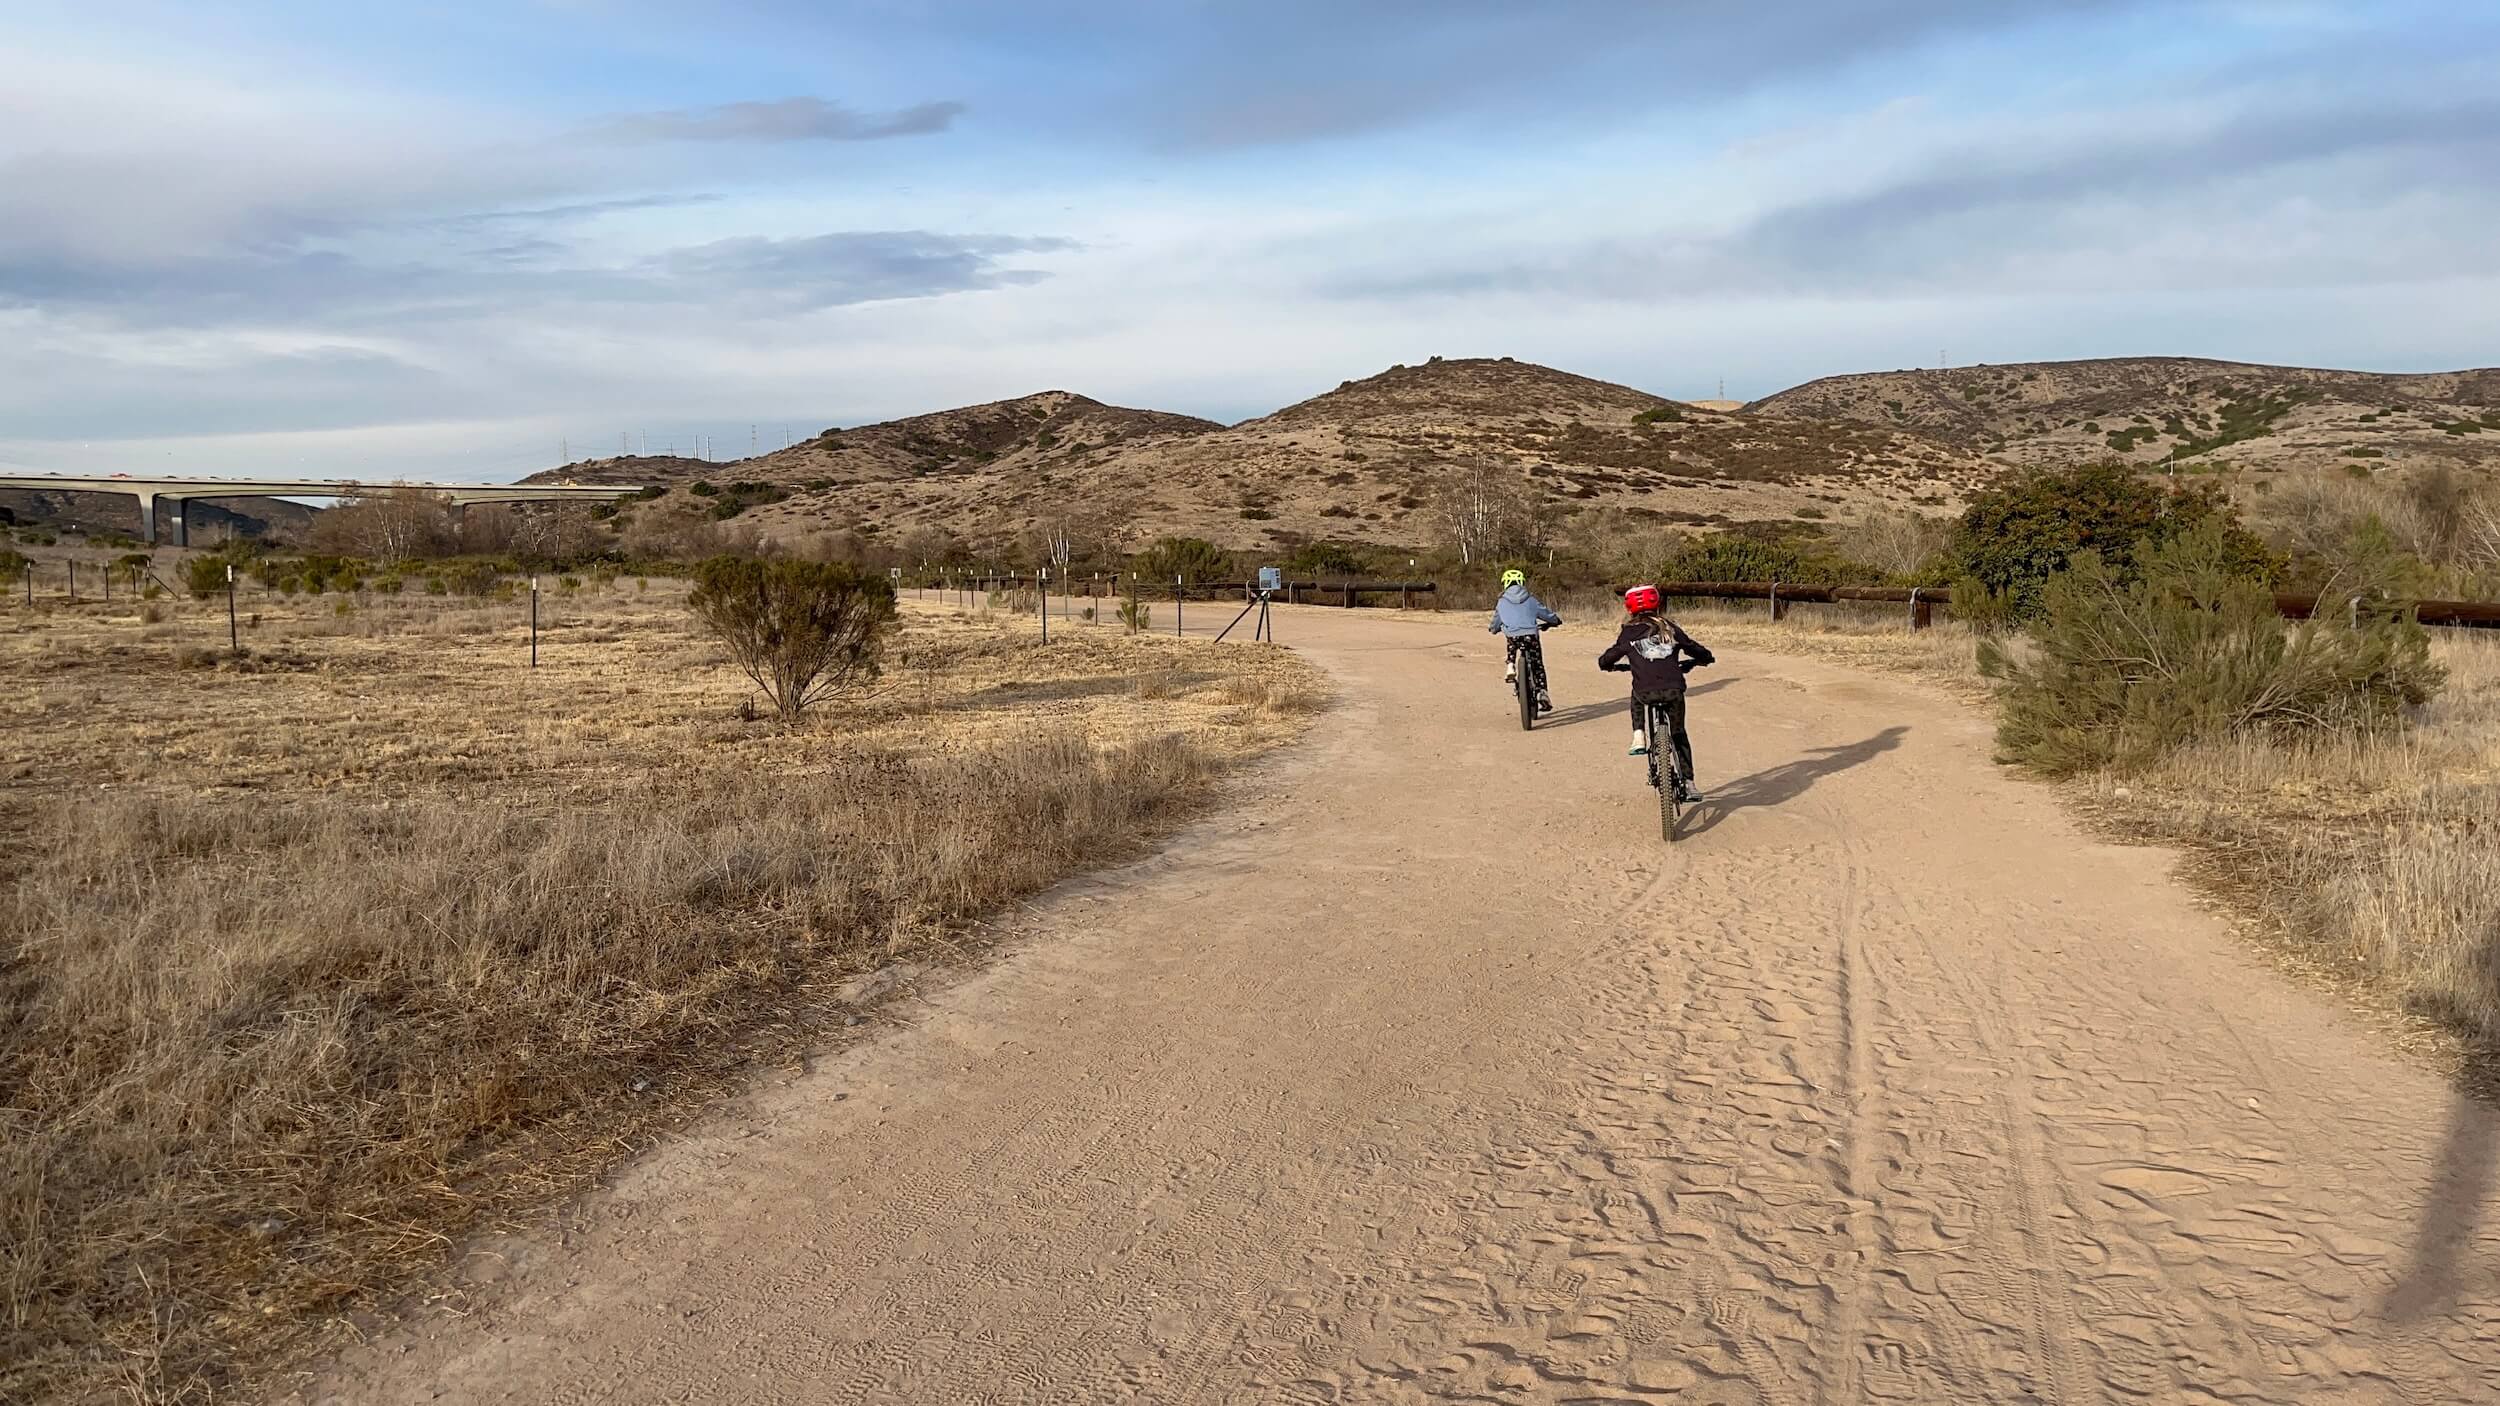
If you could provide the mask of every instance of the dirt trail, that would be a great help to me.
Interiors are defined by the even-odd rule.
[[[1761,1402],[2458,1402],[2500,1400],[2500,1124],[2250,962],[2172,882],[2163,855],[2088,841],[2042,791],[1996,773],[1977,714],[1908,685],[1796,659],[1727,653],[1692,705],[1708,803],[1682,845],[1662,847],[1593,629],[1552,636],[1560,714],[1529,737],[1507,715],[1495,647],[1471,620],[1300,611],[1280,613],[1279,633],[1337,673],[1347,697],[1306,748],[1162,857],[1066,889],[1029,917],[1031,937],[988,971],[905,1009],[911,1025],[759,1093],[637,1164],[563,1238],[473,1256],[492,1306],[465,1321],[424,1323],[354,1355],[306,1395],[354,1402]]]

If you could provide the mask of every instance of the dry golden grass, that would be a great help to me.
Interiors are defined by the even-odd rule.
[[[2101,815],[2198,850],[2207,879],[2264,920],[2263,930],[2307,963],[2351,986],[2373,990],[2402,1010],[2463,1038],[2462,1052],[2487,1065],[2500,1055],[2500,773],[2500,638],[2445,631],[2436,638],[2433,656],[2450,671],[2447,685],[2410,731],[2386,737],[2342,736],[2288,740],[2251,737],[2180,753],[2140,779],[2092,781],[2085,793]]]
[[[1082,865],[1127,855],[1198,805],[1224,766],[1284,741],[1321,698],[1313,672],[1284,652],[1071,628],[1041,650],[1029,624],[915,609],[878,695],[791,732],[740,717],[747,687],[660,588],[550,600],[540,670],[527,669],[526,605],[383,601],[337,616],[329,600],[263,605],[247,658],[184,668],[184,651],[223,650],[222,606],[65,610],[11,617],[0,660],[22,687],[0,709],[0,1399],[203,1400],[304,1347],[326,1322],[419,1284],[456,1237],[550,1204],[768,1056],[802,1050],[845,1019],[841,984],[902,954],[952,951],[977,917]]]
[[[2387,735],[2249,736],[2176,754],[2147,774],[2086,779],[2071,794],[2108,834],[2183,847],[2197,882],[2226,900],[2288,968],[2403,1018],[2406,1043],[2486,1075],[2500,1075],[2500,791],[2500,638],[2485,632],[2434,631],[2433,657],[2449,671],[2446,687],[2406,731]],[[1989,695],[1973,663],[1973,636],[1957,624],[1911,635],[1895,613],[1803,604],[1775,625],[1764,608],[1689,610],[1679,618],[1704,643],[1795,652],[1918,675],[1976,700]]]

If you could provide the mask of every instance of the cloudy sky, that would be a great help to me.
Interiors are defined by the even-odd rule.
[[[1821,374],[1905,366],[2162,352],[2396,370],[2500,363],[2500,5],[2224,0],[1538,0],[508,0],[369,7],[320,0],[8,0],[0,6],[0,464],[26,468],[502,478],[626,444],[733,455],[820,429],[1050,388],[1232,420],[1428,355],[1515,355],[1685,398],[1760,395]]]

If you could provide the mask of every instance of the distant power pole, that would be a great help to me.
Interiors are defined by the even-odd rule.
[[[562,464],[568,465],[572,462],[569,452],[569,437],[560,438],[560,460]]]
[[[757,427],[751,422],[750,429],[750,459],[757,454]]]
[[[628,433],[620,430],[620,457],[628,456],[629,448]]]

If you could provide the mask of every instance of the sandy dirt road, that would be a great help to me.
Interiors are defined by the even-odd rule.
[[[1663,847],[1594,627],[1551,636],[1560,714],[1532,736],[1507,715],[1496,647],[1471,618],[1282,612],[1279,633],[1337,674],[1345,700],[1298,753],[1247,784],[1245,802],[1152,860],[1068,887],[1030,915],[1012,951],[985,972],[901,1009],[910,1024],[767,1087],[634,1166],[563,1235],[472,1255],[488,1306],[463,1321],[426,1320],[353,1355],[303,1395],[354,1402],[1268,1402],[1741,1403],[2165,1401],[2458,1403],[2500,1400],[2500,1126],[2329,1008],[2261,969],[2167,877],[2164,855],[2088,841],[2042,791],[1996,772],[1977,713],[1907,684],[1795,659],[1726,652],[1692,704],[1708,804],[1683,844]]]

